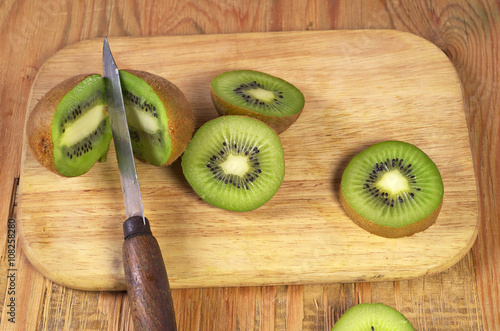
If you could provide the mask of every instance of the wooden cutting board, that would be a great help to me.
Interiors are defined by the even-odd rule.
[[[274,197],[258,210],[242,213],[225,211],[211,206],[200,200],[184,179],[179,160],[169,167],[158,168],[136,161],[145,211],[162,249],[172,288],[326,283],[405,279],[441,271],[455,264],[470,248],[476,237],[478,226],[477,194],[460,84],[453,66],[443,52],[430,43],[414,35],[388,30],[360,30],[355,31],[289,32],[135,38],[128,37],[110,38],[110,44],[119,67],[146,70],[165,77],[179,86],[192,104],[198,126],[217,115],[209,95],[209,84],[212,78],[223,71],[246,68],[264,71],[290,81],[303,91],[307,104],[302,115],[290,129],[281,135],[286,161],[286,173],[282,186]],[[20,188],[20,240],[31,263],[48,278],[67,287],[91,290],[124,290],[125,284],[122,262],[122,225],[125,215],[114,149],[110,148],[107,162],[95,166],[86,174],[77,178],[63,178],[42,168],[25,145]],[[346,216],[339,202],[338,189],[343,169],[355,154],[372,144],[387,139],[404,140],[420,147],[436,162],[443,176],[445,191],[443,207],[437,222],[427,230],[407,238],[388,239],[369,234],[352,223]],[[49,59],[39,71],[32,88],[28,108],[29,113],[44,93],[64,79],[85,72],[101,73],[102,38],[78,43],[62,50]]]

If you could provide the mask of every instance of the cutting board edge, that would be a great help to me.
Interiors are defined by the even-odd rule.
[[[110,43],[120,40],[136,40],[147,41],[164,40],[184,38],[202,39],[207,37],[222,38],[248,36],[264,36],[269,37],[274,36],[318,34],[316,35],[343,34],[347,33],[355,35],[362,34],[370,34],[399,35],[404,36],[426,46],[428,49],[433,49],[441,55],[444,60],[456,70],[450,58],[435,44],[431,41],[423,37],[411,32],[392,29],[336,29],[334,30],[322,30],[306,31],[302,30],[286,31],[254,32],[231,33],[213,34],[192,34],[184,35],[180,34],[170,35],[146,36],[113,36],[107,37]],[[90,39],[82,40],[66,46],[53,53],[50,57],[46,59],[38,71],[33,82],[32,86],[34,85],[39,74],[42,72],[45,65],[65,52],[80,48],[85,48],[85,44],[92,44],[96,43],[101,44],[105,37],[96,37]],[[54,86],[58,83],[55,81]],[[100,47],[95,50],[100,50]],[[30,97],[32,92],[31,88]]]
[[[480,224],[476,223],[471,232],[470,239],[465,246],[447,260],[443,261],[439,264],[432,266],[427,265],[404,272],[398,270],[388,271],[385,275],[378,273],[367,273],[361,277],[357,276],[351,276],[339,275],[335,277],[327,276],[308,275],[303,279],[295,280],[287,279],[287,277],[280,277],[276,275],[267,281],[262,281],[267,277],[257,278],[251,281],[220,281],[189,280],[185,281],[172,278],[170,280],[170,285],[172,289],[207,288],[260,286],[305,285],[343,283],[377,282],[388,281],[401,281],[414,279],[425,276],[436,274],[447,270],[456,264],[469,252],[476,240]],[[124,277],[107,279],[104,284],[101,279],[86,279],[82,282],[82,278],[77,277],[78,282],[72,281],[64,272],[60,275],[46,268],[41,260],[37,257],[36,253],[27,243],[21,226],[18,236],[21,247],[26,256],[30,262],[43,276],[57,284],[63,286],[77,290],[94,291],[126,291],[126,285]],[[477,216],[477,208],[475,208],[475,213]]]
[[[477,234],[477,230],[471,238],[471,240],[460,253],[439,265],[431,268],[423,267],[416,272],[414,268],[410,273],[393,272],[383,275],[377,273],[367,274],[362,277],[351,276],[351,277],[340,276],[336,277],[317,277],[312,276],[297,280],[278,280],[278,276],[273,277],[276,280],[262,281],[221,281],[217,282],[197,281],[177,281],[170,279],[170,285],[172,289],[211,288],[234,287],[271,286],[298,285],[309,285],[343,283],[379,282],[396,281],[406,281],[443,272],[447,270],[456,264],[468,253],[475,241]],[[25,250],[26,246],[23,246],[23,251],[30,262],[43,276],[57,284],[71,289],[87,291],[126,291],[126,285],[124,280],[117,279],[103,283],[102,279],[97,282],[90,280],[75,282],[69,281],[69,277],[63,275],[59,277],[56,273],[47,271],[40,262],[36,260],[36,256],[31,249]]]

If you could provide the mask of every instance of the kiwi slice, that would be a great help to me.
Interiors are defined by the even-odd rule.
[[[40,163],[52,171],[67,177],[78,176],[85,173],[99,160],[105,160],[112,136],[106,106],[106,101],[104,81],[100,74],[85,74],[72,77],[60,83],[43,96],[34,108],[27,122],[26,131],[30,148]]]
[[[158,166],[168,165],[175,161],[184,151],[194,132],[194,117],[189,103],[182,91],[174,84],[162,77],[147,72],[135,70],[120,70],[120,79],[122,87],[133,151],[137,157],[153,165]]]
[[[370,232],[383,237],[399,237],[408,236],[427,228],[435,222],[441,209],[444,191],[441,175],[436,165],[422,150],[411,144],[399,141],[386,141],[374,145],[366,149],[357,155],[349,162],[342,175],[340,192],[340,200],[348,216],[361,227]]]
[[[363,303],[354,306],[347,310],[336,323],[333,327],[331,331],[341,331],[345,330],[352,331],[415,331],[412,325],[402,313],[391,307],[381,303]]]
[[[210,204],[223,209],[235,211],[249,211],[260,207],[273,197],[281,185],[284,175],[284,154],[278,135],[266,124],[256,119],[243,116],[232,115],[219,117],[208,121],[197,130],[182,156],[182,168],[187,181],[201,198]]]
[[[283,132],[295,122],[302,112],[305,102],[304,96],[295,86],[280,78],[262,72],[250,70],[235,70],[225,72],[215,77],[212,81],[210,87],[211,97],[219,115],[242,115],[254,117],[266,123],[279,134]]]

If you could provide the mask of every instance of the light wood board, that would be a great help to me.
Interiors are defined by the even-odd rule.
[[[217,115],[211,102],[208,87],[212,78],[223,71],[244,68],[264,71],[288,80],[304,92],[306,103],[304,112],[295,124],[281,136],[286,160],[286,174],[281,188],[267,204],[252,212],[238,213],[217,209],[200,200],[184,179],[179,160],[169,167],[158,168],[136,161],[145,210],[162,250],[172,288],[326,283],[406,279],[444,270],[457,262],[470,248],[476,238],[478,224],[477,195],[460,84],[451,62],[436,46],[414,35],[390,30],[359,30],[355,31],[290,32],[134,38],[130,37],[108,38],[118,67],[145,70],[163,76],[179,86],[191,103],[198,126]],[[25,253],[33,265],[48,278],[67,287],[92,290],[124,290],[125,285],[121,253],[124,210],[119,177],[113,146],[106,162],[95,166],[86,174],[77,178],[63,178],[40,167],[24,142],[19,198],[20,238]],[[406,238],[388,239],[369,234],[352,223],[344,213],[337,197],[342,170],[354,155],[374,143],[390,139],[403,140],[417,145],[435,161],[443,176],[445,195],[441,213],[436,223],[425,231]],[[64,79],[83,72],[102,73],[102,38],[75,44],[56,53],[40,69],[33,85],[28,107],[29,113],[44,93]]]

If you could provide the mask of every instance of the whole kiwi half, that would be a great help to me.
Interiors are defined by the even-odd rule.
[[[273,197],[281,185],[285,172],[284,154],[278,135],[266,124],[256,119],[243,116],[229,115],[216,118],[207,122],[197,130],[182,156],[182,168],[187,181],[201,198],[213,206],[232,211],[249,211],[260,207]]]
[[[112,136],[106,106],[106,101],[104,81],[100,74],[82,74],[68,79],[60,83],[45,94],[35,106],[28,119],[26,129],[28,144],[37,159],[43,166],[56,173],[69,177],[78,176],[86,172],[99,160],[105,160]]]
[[[352,307],[345,312],[333,327],[331,331],[411,331],[415,331],[412,325],[409,321],[402,313],[391,307],[381,303],[362,303]]]
[[[251,70],[236,70],[225,72],[215,77],[210,84],[210,93],[215,107],[220,115],[242,115],[256,118],[266,123],[279,134],[283,132],[291,126],[299,117],[304,107],[305,101],[303,94],[295,86],[280,78],[262,72]]]
[[[151,73],[135,70],[120,70],[120,77],[133,151],[136,156],[153,165],[158,166],[168,165],[175,161],[182,153],[192,137],[194,130],[194,116],[189,103],[182,91],[174,84],[162,77]]]
[[[434,162],[424,152],[414,145],[400,141],[385,141],[371,146],[357,155],[349,162],[342,175],[340,191],[340,200],[348,216],[358,225],[368,231],[380,236],[393,238],[407,236],[426,229],[435,222],[439,214],[443,200],[444,188],[440,172]]]

